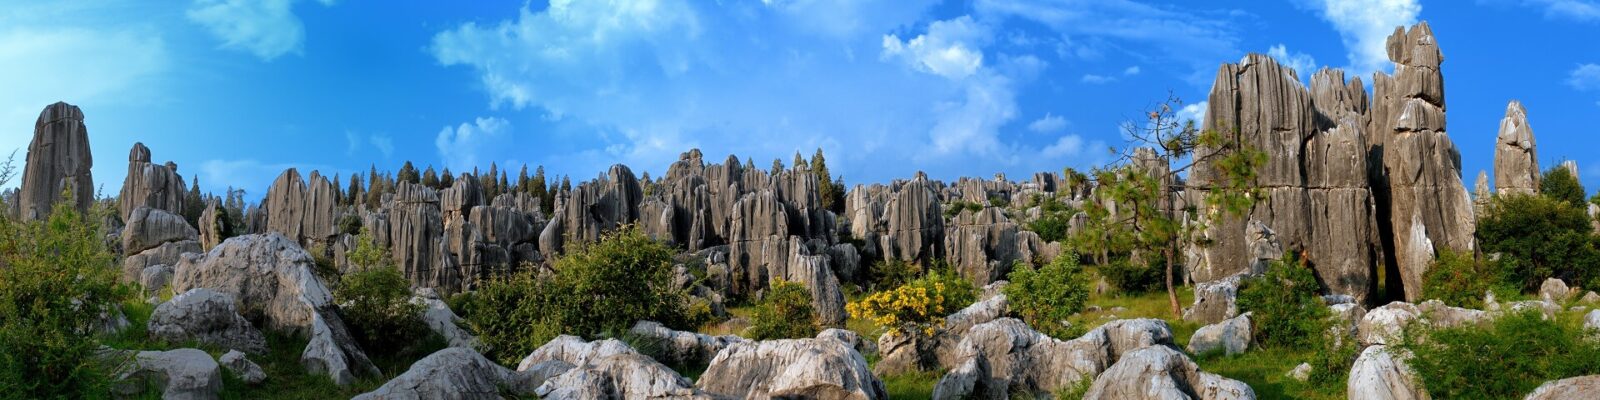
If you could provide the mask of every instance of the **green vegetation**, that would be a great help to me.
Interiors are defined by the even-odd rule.
[[[1084,309],[1089,297],[1088,280],[1087,275],[1077,263],[1076,255],[1064,254],[1045,266],[1035,269],[1032,265],[1018,262],[1008,276],[1009,284],[1003,290],[1009,302],[1010,310],[1036,330],[1059,339],[1070,339],[1081,334],[1082,330],[1079,326],[1064,324],[1070,317]]]
[[[1146,263],[1135,263],[1128,257],[1116,257],[1109,262],[1098,267],[1098,272],[1110,284],[1121,291],[1131,293],[1142,293],[1161,290],[1164,286],[1162,261],[1151,257]]]
[[[67,203],[57,204],[46,221],[19,222],[0,215],[0,350],[0,387],[7,388],[3,395],[24,398],[75,398],[100,397],[107,389],[110,371],[96,354],[101,344],[96,334],[103,316],[115,312],[115,305],[132,296],[131,288],[118,284],[113,255],[106,249],[97,217],[84,216]],[[99,208],[96,214],[109,213],[107,208]]]
[[[1578,179],[1570,171],[1563,167],[1557,166],[1544,172],[1539,183],[1541,195],[1579,207],[1584,205],[1585,191]]]
[[[391,265],[385,265],[353,272],[342,277],[341,284],[334,293],[335,301],[341,305],[341,313],[361,347],[365,349],[383,349],[387,352],[402,353],[411,353],[430,336],[434,335],[423,319],[424,305],[410,302],[411,295],[410,283],[397,268]]]
[[[1534,291],[1545,279],[1553,277],[1572,283],[1589,286],[1600,284],[1596,279],[1600,270],[1600,251],[1586,210],[1579,208],[1582,203],[1573,203],[1542,195],[1510,194],[1497,196],[1486,206],[1477,226],[1478,243],[1485,254],[1500,253],[1497,265],[1509,284],[1521,291]]]
[[[771,284],[764,297],[758,302],[750,320],[752,325],[747,332],[750,338],[758,340],[813,337],[819,330],[811,303],[810,290],[802,284],[776,279]]]
[[[591,338],[620,335],[639,320],[654,320],[674,329],[691,330],[706,322],[690,320],[688,295],[672,286],[671,263],[673,251],[667,245],[650,239],[636,227],[628,226],[606,234],[596,243],[575,243],[555,264],[555,273],[548,277],[538,277],[530,270],[511,276],[487,281],[464,305],[464,314],[469,326],[486,346],[485,356],[510,364],[561,333]]]
[[[849,303],[846,307],[851,317],[870,321],[878,327],[910,335],[931,334],[932,330],[943,324],[944,317],[973,303],[976,297],[976,290],[971,283],[952,271],[937,269],[924,276],[893,289],[873,293],[860,300]]]
[[[1471,253],[1451,251],[1443,248],[1424,275],[1423,297],[1429,299],[1437,299],[1451,306],[1478,309],[1483,309],[1483,297],[1486,292],[1515,293],[1515,289],[1506,287],[1505,280],[1496,261],[1486,261],[1481,263],[1474,259]]]
[[[1411,324],[1406,330],[1399,348],[1409,352],[1413,356],[1408,362],[1433,398],[1519,398],[1544,382],[1555,379],[1600,373],[1600,343],[1586,338],[1576,315],[1566,314],[1547,320],[1537,310],[1526,310],[1505,315],[1483,326],[1472,325],[1434,330],[1423,324]]]
[[[982,204],[960,200],[956,200],[944,206],[943,213],[946,218],[953,218],[959,215],[964,211],[970,211],[974,213],[980,212],[986,207]]]
[[[1262,347],[1310,348],[1316,346],[1329,326],[1328,322],[1329,312],[1324,302],[1318,294],[1320,288],[1311,269],[1290,253],[1281,260],[1272,262],[1264,276],[1243,281],[1238,292],[1237,302],[1241,312],[1253,312],[1253,340]]]
[[[886,261],[882,260],[876,261],[866,270],[871,290],[887,290],[901,286],[919,277],[925,272],[922,266],[915,263],[895,259]]]

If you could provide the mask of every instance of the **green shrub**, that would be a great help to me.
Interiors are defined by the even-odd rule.
[[[0,350],[0,388],[5,388],[2,396],[24,398],[93,398],[105,396],[111,371],[96,354],[101,344],[95,334],[102,314],[111,311],[118,303],[132,296],[131,288],[118,284],[114,256],[106,249],[97,216],[87,218],[68,205],[58,205],[45,221],[19,222],[0,215]]]
[[[802,284],[778,279],[772,282],[763,299],[758,302],[751,318],[751,325],[746,334],[753,339],[760,340],[813,337],[818,331],[815,315],[812,307],[810,290]]]
[[[1580,282],[1593,285],[1600,265],[1600,249],[1597,245],[1586,211],[1574,204],[1540,195],[1509,194],[1497,196],[1485,207],[1484,214],[1478,221],[1477,232],[1480,247],[1487,254],[1499,253],[1498,263],[1508,283],[1523,291],[1534,291],[1547,278],[1559,278],[1567,282]]]
[[[1584,338],[1585,332],[1575,317],[1566,315],[1550,320],[1534,309],[1504,315],[1484,326],[1468,325],[1460,327],[1432,330],[1425,324],[1411,324],[1405,331],[1399,348],[1409,352],[1413,356],[1408,362],[1433,398],[1519,398],[1548,380],[1600,373],[1600,343]]]
[[[1313,384],[1321,386],[1336,385],[1342,388],[1347,380],[1349,372],[1355,360],[1363,349],[1356,336],[1343,329],[1339,329],[1320,337],[1318,345],[1309,364],[1313,367],[1308,379]]]
[[[1034,232],[1039,235],[1041,240],[1047,243],[1066,240],[1068,236],[1072,214],[1065,212],[1050,212],[1046,211],[1039,218],[1028,224],[1028,230]],[[1054,200],[1046,204],[1055,204]]]
[[[1106,278],[1107,282],[1121,291],[1129,293],[1143,293],[1164,290],[1165,284],[1163,277],[1165,271],[1162,258],[1150,257],[1148,262],[1141,265],[1134,263],[1127,257],[1118,257],[1106,264],[1100,266],[1098,270],[1100,275]]]
[[[1081,329],[1064,325],[1062,321],[1083,310],[1087,303],[1089,292],[1089,283],[1087,275],[1078,264],[1076,255],[1070,254],[1059,255],[1050,263],[1037,269],[1030,264],[1018,262],[1008,276],[1009,283],[1003,290],[1009,303],[1010,311],[1025,321],[1036,330],[1059,339],[1067,339],[1077,335]]]
[[[346,259],[357,270],[363,270],[385,266],[392,266],[391,252],[384,246],[375,243],[370,232],[367,228],[361,228],[356,238],[357,245],[346,253]]]
[[[341,216],[336,222],[338,232],[353,235],[357,235],[366,232],[366,230],[361,219],[358,215],[352,213]]]
[[[1253,312],[1253,339],[1263,347],[1283,346],[1287,348],[1305,348],[1313,346],[1329,325],[1329,311],[1318,293],[1319,287],[1311,269],[1300,263],[1292,253],[1285,256],[1283,260],[1273,261],[1263,276],[1245,280],[1241,284],[1237,298],[1238,306],[1241,312]]]
[[[409,302],[411,296],[410,283],[397,268],[390,264],[345,274],[341,279],[341,283],[334,293],[335,301],[341,305],[341,315],[349,325],[352,333],[363,348],[377,351],[402,353],[411,348],[432,334],[423,319],[424,305]]]
[[[706,321],[692,319],[688,295],[672,284],[672,248],[646,237],[637,227],[629,226],[607,233],[596,243],[573,243],[566,254],[555,260],[555,274],[545,278],[535,276],[531,270],[485,282],[464,308],[468,324],[488,349],[486,355],[511,364],[558,334],[570,334],[591,338],[620,335],[640,320],[653,320],[677,330],[693,330]]]
[[[1483,309],[1483,296],[1488,291],[1504,291],[1504,280],[1495,262],[1477,262],[1471,253],[1446,250],[1440,252],[1423,276],[1423,298],[1439,300],[1450,306],[1478,309]]]
[[[1562,201],[1575,206],[1580,206],[1584,204],[1585,191],[1578,179],[1565,168],[1558,166],[1545,171],[1542,175],[1540,182],[1540,194],[1553,199]]]
[[[901,286],[924,274],[924,268],[918,264],[896,259],[892,260],[878,261],[873,263],[868,270],[868,276],[873,290],[885,290]]]

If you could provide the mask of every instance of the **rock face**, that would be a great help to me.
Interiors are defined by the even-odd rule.
[[[183,254],[201,252],[201,246],[197,240],[197,232],[184,221],[182,217],[162,210],[145,207],[139,207],[132,212],[127,220],[128,224],[121,233],[122,246],[127,256],[124,260],[122,277],[126,282],[139,282],[144,270],[154,265],[176,265]]]
[[[1251,388],[1242,382],[1201,371],[1197,365],[1181,353],[1167,346],[1150,346],[1135,350],[1125,355],[1097,378],[1084,396],[1085,399],[1198,399],[1202,400],[1247,399],[1254,400],[1256,396]]]
[[[698,382],[698,387],[708,393],[735,398],[758,399],[794,398],[839,399],[887,399],[887,394],[881,381],[874,377],[862,355],[853,350],[852,346],[825,332],[814,339],[793,339],[736,343],[729,346],[716,356]]]
[[[263,369],[257,364],[249,360],[244,353],[237,350],[230,350],[218,359],[218,362],[231,373],[245,383],[254,385],[263,382],[267,377]]]
[[[430,188],[410,183],[400,183],[390,207],[387,223],[389,227],[390,247],[396,264],[415,287],[433,287],[445,293],[459,292],[463,275],[448,251],[448,240],[445,235],[438,193]]]
[[[914,261],[926,261],[944,254],[943,244],[940,236],[943,232],[943,222],[941,206],[937,194],[926,176],[919,172],[916,178],[899,186],[885,204],[881,224],[884,230],[880,236],[878,245],[885,259],[894,259]]]
[[[1387,40],[1388,56],[1395,64],[1394,75],[1376,74],[1370,132],[1375,140],[1371,144],[1382,153],[1382,178],[1386,183],[1379,203],[1388,207],[1380,210],[1380,232],[1390,250],[1388,265],[1394,265],[1401,284],[1407,301],[1417,301],[1421,298],[1422,277],[1437,252],[1444,249],[1469,252],[1474,250],[1474,218],[1471,201],[1461,179],[1460,155],[1446,133],[1443,78],[1439,68],[1443,58],[1430,28],[1425,21],[1407,30],[1398,28]]]
[[[338,189],[317,171],[313,171],[306,180],[302,180],[297,170],[291,168],[281,173],[269,189],[264,204],[266,211],[266,230],[279,233],[294,240],[303,247],[311,248],[315,245],[329,245],[332,237],[337,235],[335,223],[338,217],[337,202]]]
[[[83,114],[78,107],[62,102],[46,106],[37,119],[32,139],[29,146],[19,191],[14,203],[22,220],[42,220],[50,214],[53,205],[62,199],[63,189],[71,189],[71,196],[63,201],[81,211],[87,211],[92,203],[95,189],[91,173],[93,162]]]
[[[359,400],[374,399],[402,400],[407,399],[458,399],[501,398],[501,394],[507,392],[523,396],[530,396],[534,393],[531,379],[496,364],[475,351],[467,348],[452,347],[438,351],[416,362],[404,373],[394,378],[375,390],[355,397]]]
[[[173,285],[175,290],[184,292],[196,288],[209,288],[232,297],[240,312],[249,320],[262,321],[266,329],[284,331],[310,338],[310,342],[302,354],[301,361],[312,373],[329,375],[337,384],[346,385],[361,375],[378,375],[379,372],[355,342],[339,315],[330,291],[313,273],[314,263],[311,257],[292,240],[280,234],[272,233],[263,235],[248,235],[231,238],[204,255],[184,257],[176,268]]]
[[[563,335],[542,346],[521,361],[517,370],[521,374],[549,378],[537,386],[535,394],[546,399],[672,398],[679,399],[710,398],[705,393],[693,388],[689,381],[665,366],[641,354],[619,341],[612,339],[588,342],[573,336]]]
[[[182,213],[185,189],[183,180],[176,170],[167,166],[174,164],[160,165],[151,163],[151,151],[141,143],[135,143],[129,154],[128,173],[121,189],[119,200],[119,210],[121,217],[125,220],[129,219],[134,210],[140,207],[148,207],[165,211],[174,214]]]
[[[1374,345],[1366,348],[1355,361],[1347,381],[1347,392],[1350,399],[1396,400],[1425,400],[1430,398],[1420,381],[1405,363],[1403,358],[1396,358],[1385,345]]]
[[[179,343],[192,340],[222,348],[236,349],[256,354],[265,354],[267,349],[265,336],[236,311],[233,298],[213,290],[205,288],[196,288],[175,296],[155,309],[148,322],[148,330],[151,337],[173,343]]]
[[[198,238],[203,250],[208,250],[220,244],[229,229],[225,210],[220,207],[214,200],[207,204],[198,221]]]
[[[1245,314],[1219,323],[1205,326],[1197,330],[1191,338],[1187,350],[1193,354],[1200,354],[1220,350],[1229,355],[1240,354],[1248,350],[1252,342],[1252,323],[1249,312]]]
[[[1112,321],[1076,339],[1066,341],[1056,340],[1034,330],[1018,319],[1003,318],[972,327],[962,340],[957,358],[959,362],[936,384],[934,399],[956,399],[969,398],[1002,399],[1013,393],[1046,394],[1071,387],[1083,379],[1095,379],[1126,354],[1141,348],[1156,346],[1172,346],[1171,329],[1162,320],[1148,319]]]
[[[730,335],[714,336],[692,332],[671,330],[659,323],[651,321],[639,321],[629,332],[654,343],[654,348],[663,349],[659,356],[663,361],[685,365],[699,365],[706,364],[725,348],[732,344],[746,342],[743,338]]]
[[[219,365],[204,351],[196,349],[177,349],[168,351],[140,351],[133,355],[130,362],[122,366],[114,377],[113,391],[122,396],[135,396],[144,392],[147,387],[161,387],[162,399],[216,399],[222,388],[223,381]]]
[[[1501,121],[1495,147],[1495,183],[1498,194],[1520,193],[1531,194],[1539,192],[1540,174],[1533,133],[1528,121],[1525,109],[1519,101],[1513,100],[1507,105],[1505,117]]]
[[[1240,314],[1237,304],[1237,292],[1242,280],[1253,275],[1246,271],[1229,277],[1208,282],[1199,282],[1194,284],[1195,301],[1193,305],[1185,309],[1183,314],[1186,321],[1213,324],[1232,318]]]
[[[476,337],[472,335],[466,330],[456,324],[461,320],[448,306],[444,301],[434,297],[414,297],[409,301],[425,305],[424,318],[430,329],[444,337],[450,347],[477,348],[479,342]]]
[[[1585,376],[1563,379],[1544,383],[1527,396],[1523,400],[1550,400],[1596,398],[1600,398],[1600,375]]]
[[[948,251],[947,259],[956,266],[963,276],[981,286],[1005,278],[1014,263],[1018,261],[1033,263],[1035,255],[1040,254],[1044,245],[1036,234],[1022,230],[1019,224],[1011,221],[1000,207],[988,207],[976,213],[964,211],[955,217],[946,227],[944,248]]]

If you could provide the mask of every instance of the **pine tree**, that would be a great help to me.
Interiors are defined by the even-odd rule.
[[[381,205],[382,195],[387,188],[385,186],[385,180],[381,175],[377,174],[374,168],[370,181],[366,195],[366,204],[369,209],[377,210]]]
[[[547,186],[545,172],[543,166],[538,166],[534,175],[530,180],[528,189],[530,195],[537,199],[541,211],[547,215],[553,212],[553,199]]]
[[[510,187],[505,170],[500,172],[499,181],[495,188],[495,193],[486,199],[487,200],[497,197],[501,194],[508,193],[510,192]]]
[[[406,161],[397,174],[397,183],[405,183],[420,184],[420,176],[410,161]]]
[[[362,193],[361,176],[353,173],[350,178],[347,195],[344,204],[353,206],[363,198]]]
[[[186,194],[180,210],[184,219],[190,223],[190,226],[199,226],[198,221],[205,208],[204,204],[204,200],[198,184],[198,176],[192,176],[192,184],[189,190]]]
[[[833,211],[837,214],[843,214],[843,189],[842,179],[837,181],[831,177],[826,162],[822,148],[818,148],[814,154],[809,165],[812,174],[816,176],[819,187],[819,192],[824,208]]]
[[[528,170],[525,163],[521,167],[514,187],[508,188],[508,192],[526,192],[530,178],[528,174]]]
[[[780,159],[776,158],[773,161],[771,168],[770,175],[776,176],[785,169],[784,165]]]
[[[422,175],[421,182],[423,185],[434,189],[441,189],[439,179],[436,172],[430,164]]]
[[[563,176],[561,183],[561,192],[570,192],[572,189],[572,187],[569,176]]]
[[[754,170],[754,165],[753,160],[752,158],[747,156],[747,157],[743,166],[744,169],[749,170]]]
[[[797,151],[794,156],[792,165],[794,169],[798,170],[808,168],[805,159],[803,159],[801,153]]]
[[[335,199],[335,204],[341,204],[343,200],[342,198],[344,195],[340,189],[342,186],[340,179],[340,176],[336,173],[333,174],[333,181],[332,185]]]
[[[445,167],[442,172],[440,179],[440,186],[443,188],[448,188],[454,185],[455,178],[449,168]]]

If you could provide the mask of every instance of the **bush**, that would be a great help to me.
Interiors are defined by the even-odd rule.
[[[884,290],[898,287],[910,282],[923,274],[924,270],[921,265],[896,259],[884,261],[879,261],[872,264],[867,271],[874,290]]]
[[[423,319],[424,305],[411,302],[410,283],[397,268],[390,264],[349,273],[343,276],[340,285],[334,292],[335,301],[341,305],[341,316],[346,320],[358,342],[365,349],[383,352],[404,353],[432,334]]]
[[[1119,257],[1106,264],[1099,267],[1099,273],[1113,286],[1124,292],[1133,293],[1144,293],[1164,290],[1165,286],[1163,279],[1165,269],[1162,258],[1151,257],[1144,265],[1135,264],[1127,257]]]
[[[1478,309],[1483,309],[1483,296],[1488,291],[1503,291],[1504,279],[1494,262],[1476,262],[1471,253],[1442,250],[1423,276],[1423,298],[1439,300],[1450,306]]]
[[[1028,230],[1034,232],[1039,235],[1041,240],[1047,243],[1066,240],[1068,236],[1072,214],[1065,212],[1050,212],[1046,211],[1039,218],[1028,224]]]
[[[1067,339],[1077,335],[1079,330],[1061,323],[1072,315],[1082,311],[1086,305],[1089,293],[1088,277],[1078,264],[1076,255],[1068,253],[1056,257],[1051,263],[1037,269],[1030,264],[1018,262],[1008,276],[1009,283],[1003,290],[1009,303],[1010,311],[1041,332],[1060,339]]]
[[[346,254],[346,259],[357,271],[387,266],[392,266],[391,252],[384,246],[375,243],[370,232],[367,228],[361,228],[356,238],[357,245]]]
[[[778,279],[772,282],[764,297],[757,304],[751,319],[752,325],[746,333],[753,339],[760,340],[813,337],[818,331],[815,316],[812,306],[810,290],[802,284]]]
[[[567,254],[556,260],[554,274],[546,278],[535,276],[531,270],[485,282],[475,295],[469,298],[465,313],[469,325],[488,349],[486,355],[511,364],[559,334],[569,334],[593,338],[619,335],[641,320],[654,320],[674,329],[693,330],[706,321],[691,319],[689,297],[672,283],[672,251],[667,245],[650,239],[636,227],[628,226],[606,234],[597,243],[576,243]]]
[[[1540,181],[1540,194],[1553,199],[1577,206],[1582,206],[1584,203],[1585,191],[1578,179],[1565,168],[1558,166],[1544,172]]]
[[[1318,293],[1319,287],[1311,270],[1290,253],[1283,260],[1273,261],[1264,275],[1260,277],[1244,280],[1238,292],[1237,301],[1240,312],[1253,312],[1253,339],[1264,347],[1306,348],[1316,345],[1316,341],[1329,327],[1329,311]]]
[[[1320,386],[1335,385],[1342,387],[1346,382],[1353,363],[1363,349],[1356,336],[1343,329],[1338,329],[1322,336],[1309,364],[1313,367],[1309,376],[1309,382]]]
[[[1405,331],[1399,347],[1413,355],[1408,363],[1434,398],[1519,398],[1548,380],[1600,373],[1600,343],[1586,339],[1584,330],[1576,319],[1570,315],[1548,321],[1536,310],[1526,310],[1505,315],[1483,326],[1474,325],[1432,330],[1425,324],[1411,324]]]
[[[1597,245],[1586,211],[1571,203],[1540,195],[1510,194],[1495,197],[1485,208],[1484,214],[1478,221],[1477,232],[1480,246],[1486,254],[1499,253],[1498,263],[1508,283],[1523,291],[1534,291],[1547,278],[1559,278],[1567,282],[1581,282],[1590,285],[1598,284],[1596,271],[1600,264],[1600,249]]]
[[[93,398],[105,395],[111,372],[96,355],[101,343],[94,334],[104,313],[111,312],[118,303],[133,296],[131,288],[118,284],[114,256],[105,248],[98,217],[87,218],[68,205],[57,205],[46,221],[17,222],[0,215],[0,350],[0,388],[6,388],[3,395],[24,398]]]
[[[847,304],[846,308],[852,317],[871,321],[877,326],[909,335],[931,335],[934,329],[942,326],[945,316],[975,302],[975,289],[971,283],[954,272],[947,270],[934,270],[927,275],[890,290],[877,292],[858,301]]]

